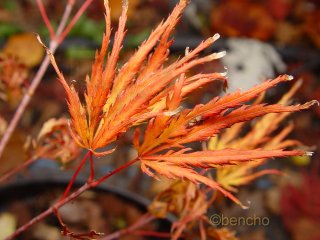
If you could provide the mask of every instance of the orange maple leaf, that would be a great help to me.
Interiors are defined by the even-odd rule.
[[[273,150],[299,146],[303,144],[298,141],[291,139],[286,139],[286,138],[293,128],[293,123],[289,124],[284,128],[276,133],[279,128],[280,123],[289,116],[290,112],[283,112],[285,113],[274,114],[274,113],[266,115],[259,119],[253,124],[251,129],[244,136],[241,132],[245,124],[244,122],[235,124],[218,136],[210,139],[208,148],[213,151],[227,148],[248,149],[246,150],[260,148],[267,150]],[[249,183],[257,178],[267,174],[280,174],[280,171],[273,169],[267,169],[258,171],[254,171],[257,167],[262,165],[269,158],[262,158],[255,161],[250,162],[233,166],[217,167],[217,181],[227,190],[236,192],[238,186],[244,185]],[[302,82],[298,80],[293,86],[278,102],[278,104],[286,105],[290,102],[291,98],[299,88]],[[263,96],[252,105],[256,106],[263,100]]]
[[[197,58],[198,54],[219,38],[218,34],[201,43],[198,47],[171,65],[164,66],[169,53],[168,49],[173,42],[169,38],[187,4],[188,0],[181,0],[170,16],[155,29],[128,61],[117,72],[117,62],[125,33],[126,16],[128,8],[128,2],[123,0],[123,10],[119,22],[118,30],[115,35],[114,44],[105,64],[104,61],[107,54],[108,45],[111,34],[110,11],[107,0],[105,1],[106,15],[106,32],[103,37],[101,50],[97,52],[92,68],[91,77],[87,76],[86,80],[87,90],[85,94],[85,103],[81,102],[77,92],[73,86],[69,86],[51,54],[51,61],[67,94],[68,104],[72,121],[71,125],[74,137],[79,145],[94,152],[98,149],[106,146],[117,139],[120,135],[131,127],[148,120],[167,111],[165,101],[166,97],[173,94],[171,83],[190,69],[197,65],[212,61],[223,56],[224,52]],[[191,92],[196,88],[212,81],[225,78],[224,74],[215,73],[211,74],[199,74],[185,79],[181,87],[182,97]],[[103,153],[95,153],[99,155],[110,153],[110,151]]]
[[[197,88],[209,82],[217,80],[226,80],[224,73],[199,74],[188,78],[186,73],[195,66],[209,62],[224,56],[225,52],[215,53],[205,56],[198,56],[219,38],[218,34],[202,42],[192,51],[186,50],[186,54],[175,62],[166,66],[165,62],[169,54],[169,48],[172,42],[169,38],[188,3],[188,0],[180,0],[169,17],[157,27],[123,66],[117,69],[117,63],[125,34],[125,27],[128,2],[123,0],[123,8],[111,52],[107,54],[111,31],[109,2],[105,0],[106,16],[106,32],[103,38],[101,50],[97,53],[92,68],[91,76],[86,78],[86,86],[85,101],[81,102],[78,94],[73,86],[69,86],[51,54],[51,61],[66,92],[72,122],[71,126],[74,138],[79,145],[90,150],[97,156],[107,154],[112,151],[98,153],[97,150],[107,146],[130,128],[138,125],[147,122],[147,128],[142,137],[138,129],[135,135],[134,142],[143,171],[155,177],[155,173],[173,178],[184,178],[199,183],[203,183],[213,188],[218,189],[231,199],[240,204],[238,200],[213,180],[196,172],[195,167],[214,167],[220,164],[233,164],[259,158],[300,155],[305,153],[301,151],[264,150],[255,149],[251,151],[232,150],[193,152],[186,152],[184,144],[206,140],[218,133],[223,129],[237,123],[247,121],[271,113],[293,112],[308,108],[316,102],[310,102],[302,105],[286,106],[279,104],[270,105],[260,104],[251,106],[245,104],[280,82],[291,80],[292,77],[285,75],[265,82],[243,93],[239,91],[225,96],[215,98],[205,104],[200,104],[191,109],[182,110],[180,106],[186,95],[192,92]],[[175,150],[182,147],[182,151]]]

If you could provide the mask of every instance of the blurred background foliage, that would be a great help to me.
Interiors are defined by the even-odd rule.
[[[225,60],[198,67],[195,71],[205,72],[209,70],[224,71],[224,66],[228,67],[230,87],[244,89],[258,83],[266,77],[270,78],[285,72],[293,75],[296,80],[302,78],[304,82],[294,98],[293,102],[304,102],[320,98],[320,1],[314,0],[192,0],[176,31],[175,42],[172,47],[173,56],[169,63],[184,53],[186,45],[192,48],[203,39],[218,32],[223,37],[213,46],[212,51],[227,49],[228,55]],[[268,163],[273,167],[281,169],[291,176],[291,180],[276,178],[263,178],[239,193],[245,199],[249,194],[257,205],[255,209],[260,209],[263,215],[270,215],[277,224],[283,217],[287,231],[292,233],[293,238],[286,238],[287,234],[283,231],[269,237],[271,233],[278,225],[265,229],[241,229],[243,239],[291,239],[318,240],[320,235],[308,237],[303,233],[311,231],[306,223],[310,217],[308,210],[300,210],[300,215],[295,212],[306,199],[302,196],[298,197],[301,185],[306,188],[319,185],[317,158],[320,159],[320,109],[315,107],[311,110],[295,114],[289,119],[296,126],[290,137],[300,141],[315,153],[311,160],[309,156],[291,158],[291,161],[280,161]],[[35,38],[33,33],[37,33],[44,39],[48,39],[48,32],[41,18],[35,0],[0,0],[0,137],[28,86],[45,53]],[[81,92],[84,88],[84,77],[90,70],[95,51],[101,42],[104,25],[104,9],[102,0],[94,0],[86,13],[82,16],[56,54],[57,61],[67,78],[71,80]],[[64,92],[56,80],[56,76],[53,70],[49,68],[44,80],[37,91],[18,128],[15,132],[1,160],[0,174],[24,161],[27,155],[21,150],[28,136],[37,134],[44,122],[53,117],[67,116]],[[168,0],[130,0],[127,26],[128,30],[120,61],[124,62],[141,42],[146,38],[156,24],[166,17],[177,1]],[[134,169],[130,172],[121,173],[119,178],[109,180],[121,185],[129,185],[129,189],[151,196],[164,187],[157,183],[151,187],[147,179],[139,173],[139,169]],[[121,150],[97,163],[101,173],[120,165],[134,155],[134,150],[130,144],[133,133],[128,133],[117,144]],[[223,86],[213,83],[198,91],[188,99],[188,104],[193,104],[196,98],[204,101],[223,93]],[[65,1],[45,0],[44,4],[52,24],[56,26],[64,8]],[[121,11],[121,0],[109,0],[112,14],[113,29],[116,29],[117,21]],[[265,96],[269,102],[274,102],[292,86],[280,86]],[[311,169],[316,172],[311,181],[306,175],[301,175],[301,165],[307,172]],[[319,198],[314,195],[308,195],[308,201],[319,203]],[[320,212],[317,212],[315,228],[320,230]],[[230,215],[241,214],[232,208],[225,206]],[[126,181],[127,177],[133,178],[131,182]],[[286,187],[289,181],[292,187]],[[296,219],[295,223],[287,219]],[[80,6],[80,0],[75,2]],[[305,182],[312,181],[312,185]]]

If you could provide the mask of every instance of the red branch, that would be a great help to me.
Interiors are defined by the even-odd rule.
[[[70,181],[61,199],[62,199],[66,198],[68,194],[80,171],[84,165],[87,159],[90,154],[90,152],[89,150],[81,161],[75,172]]]
[[[95,174],[94,169],[93,154],[91,150],[90,153],[90,173],[89,182],[93,181],[94,179]]]
[[[52,39],[56,38],[55,37],[55,33],[49,19],[46,11],[43,4],[42,0],[37,0],[37,4],[42,17],[45,24],[49,32],[51,40]]]
[[[65,38],[72,28],[76,23],[80,17],[81,17],[83,13],[89,6],[93,0],[86,0],[82,5],[74,16],[71,20],[68,25],[64,30],[61,35],[57,40],[59,43],[62,42],[64,38]]]
[[[135,221],[135,223],[127,228],[123,229],[122,229],[107,236],[100,240],[109,240],[118,239],[122,236],[126,235],[135,231],[141,227],[154,220],[156,218],[148,213],[146,213],[139,218],[139,220]]]
[[[67,226],[63,221],[60,214],[56,208],[54,211],[54,212],[62,228],[61,232],[63,236],[67,236],[71,238],[69,239],[87,240],[88,238],[91,239],[96,239],[94,238],[100,236],[103,234],[92,231],[85,233],[78,234],[73,232],[69,230]]]
[[[132,160],[125,164],[121,166],[117,169],[113,171],[110,172],[101,178],[97,180],[92,182],[93,186],[96,186],[100,184],[108,178],[114,175],[115,174],[116,174],[126,168],[140,160],[139,158],[136,158]]]
[[[38,215],[22,226],[17,229],[13,234],[5,239],[6,240],[12,240],[14,239],[29,228],[35,224],[39,222],[48,216],[56,211],[64,205],[69,202],[76,198],[85,191],[95,187],[97,186],[105,180],[110,177],[126,168],[140,160],[136,158],[127,163],[112,171],[101,178],[97,180],[90,182],[85,183],[84,185],[71,194],[61,199],[45,211]],[[89,151],[86,156],[89,155],[90,151]]]

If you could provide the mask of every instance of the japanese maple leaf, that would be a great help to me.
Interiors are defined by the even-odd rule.
[[[273,149],[273,150],[291,147],[297,147],[303,145],[299,141],[292,139],[286,139],[294,127],[292,123],[280,130],[280,125],[290,114],[290,112],[283,112],[285,113],[273,114],[269,114],[262,117],[252,124],[250,131],[247,131],[244,136],[241,132],[245,126],[245,122],[236,124],[231,127],[218,136],[211,139],[208,146],[209,150],[216,150],[228,148],[245,149],[250,150],[258,148],[269,150]],[[264,164],[267,159],[264,158],[254,161],[238,165],[219,167],[217,169],[217,181],[226,189],[230,191],[237,191],[236,187],[247,184],[259,177],[268,174],[280,174],[279,170],[272,169],[268,169],[256,171],[256,168]],[[301,81],[297,81],[287,93],[279,100],[278,104],[288,105],[292,97],[303,83]],[[252,104],[254,105],[259,104],[263,99],[263,95]]]
[[[236,123],[247,121],[271,113],[293,112],[308,108],[315,103],[311,102],[302,105],[286,106],[279,104],[268,105],[264,104],[248,105],[247,103],[278,83],[291,80],[290,76],[285,75],[265,82],[245,92],[238,91],[223,97],[214,98],[207,103],[197,105],[193,108],[181,110],[181,105],[186,96],[205,84],[217,80],[226,80],[225,73],[213,73],[188,75],[189,70],[201,64],[207,63],[224,56],[226,52],[214,53],[203,56],[199,55],[219,38],[219,33],[200,43],[194,50],[186,50],[185,56],[170,64],[165,64],[169,54],[169,48],[173,41],[169,38],[189,1],[180,0],[168,18],[159,24],[125,64],[118,68],[117,64],[125,33],[125,26],[128,7],[128,1],[123,1],[122,13],[111,51],[107,55],[111,33],[110,8],[105,0],[106,16],[106,29],[102,43],[101,50],[97,52],[92,68],[91,75],[86,77],[86,91],[82,103],[75,87],[69,86],[51,54],[51,61],[66,92],[71,120],[71,128],[74,139],[81,147],[86,148],[97,156],[110,153],[96,151],[109,145],[130,128],[146,123],[147,127],[142,137],[137,128],[134,140],[134,145],[138,152],[138,159],[144,172],[154,177],[158,174],[171,178],[186,179],[198,183],[202,183],[219,190],[239,204],[237,199],[213,180],[200,174],[196,168],[213,168],[219,165],[237,164],[255,159],[296,155],[303,155],[303,151],[268,150],[256,149],[252,150],[230,149],[224,149],[217,151],[196,151],[186,148],[185,144],[206,140]]]

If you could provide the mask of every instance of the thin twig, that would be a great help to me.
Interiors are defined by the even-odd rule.
[[[34,218],[32,219],[24,225],[17,229],[12,235],[5,239],[8,240],[12,240],[19,236],[22,233],[35,224],[39,222],[43,219],[50,215],[50,214],[54,213],[55,210],[60,208],[61,207],[65,204],[79,196],[82,193],[87,190],[91,188],[91,186],[90,185],[86,183],[76,191],[67,197],[56,203],[45,211],[40,214]]]
[[[21,164],[17,167],[4,174],[0,179],[0,183],[1,183],[9,179],[13,176],[17,174],[19,172],[38,160],[40,159],[38,158],[33,157],[29,159]]]
[[[55,33],[52,26],[47,14],[47,13],[44,7],[42,0],[37,0],[37,4],[43,20],[49,32],[51,40],[52,39],[56,38],[55,37]]]
[[[67,23],[72,11],[74,4],[68,2],[68,4],[67,4],[63,14],[59,25],[56,32],[56,37],[55,41],[56,41],[58,45],[63,41],[65,37],[63,38],[61,37],[62,33],[66,27]],[[57,38],[61,39],[61,41],[60,42]]]
[[[57,40],[60,44],[63,40],[68,34],[72,28],[76,23],[78,20],[82,15],[85,10],[86,10],[93,0],[86,0],[83,4],[79,9],[78,11],[70,21],[68,25],[61,34],[60,38]]]
[[[139,220],[138,220],[132,225],[127,228],[123,229],[122,229],[107,236],[100,240],[109,240],[118,239],[122,236],[133,232],[141,227],[154,220],[156,218],[148,213],[147,213],[142,216],[141,216]]]
[[[54,212],[62,228],[61,232],[63,236],[67,236],[71,238],[69,239],[86,239],[84,240],[91,239],[96,239],[96,237],[98,237],[102,235],[102,233],[98,233],[94,231],[91,231],[86,233],[82,233],[78,234],[71,231],[63,221],[61,216],[58,210],[56,209],[55,208]]]
[[[13,234],[5,239],[6,240],[12,240],[28,229],[35,224],[39,222],[48,216],[53,213],[58,209],[62,207],[62,206],[76,198],[85,191],[95,187],[102,183],[105,180],[110,177],[126,168],[135,163],[140,159],[136,158],[123,165],[107,174],[101,178],[97,180],[90,182],[85,183],[84,185],[71,194],[66,197],[61,199],[45,211],[38,215],[22,226],[17,229]]]
[[[113,171],[109,172],[109,173],[97,180],[92,182],[93,186],[97,186],[98,185],[104,181],[108,178],[116,174],[126,168],[140,160],[139,158],[136,158],[132,160],[121,166],[117,169]]]
[[[15,175],[27,167],[31,164],[37,161],[43,157],[44,157],[50,152],[50,148],[44,147],[45,148],[41,148],[39,152],[38,150],[37,153],[31,158],[14,168],[10,170],[2,176],[1,177],[0,179],[0,183],[7,180]]]
[[[68,194],[80,171],[84,165],[87,159],[90,154],[90,151],[88,151],[81,161],[75,172],[72,177],[63,195],[61,199],[62,199],[66,198]]]

